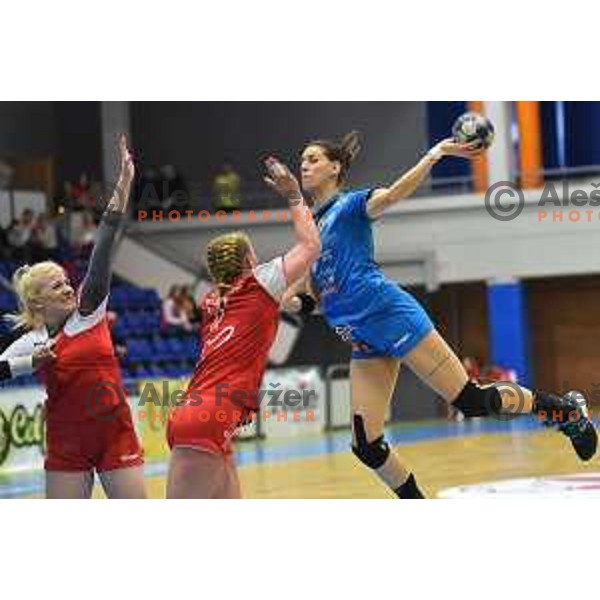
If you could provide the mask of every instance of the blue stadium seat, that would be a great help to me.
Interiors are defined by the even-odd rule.
[[[7,312],[12,312],[17,310],[18,304],[15,295],[8,292],[0,291],[0,311]]]
[[[124,338],[128,337],[129,332],[127,328],[120,317],[112,327],[113,332],[116,336],[120,338]]]
[[[176,338],[167,338],[167,346],[169,350],[169,355],[174,359],[180,359],[184,358],[185,351],[185,347],[182,341]]]
[[[166,376],[166,373],[163,367],[158,364],[154,363],[149,366],[149,369],[152,375],[152,377],[159,378]]]
[[[129,293],[129,307],[140,310],[144,308],[146,303],[145,296],[145,291],[142,289],[130,288]]]
[[[184,341],[185,349],[184,356],[189,360],[194,360],[197,358],[199,351],[199,344],[196,336],[188,338]]]
[[[171,356],[171,350],[169,345],[167,339],[159,337],[155,339],[153,343],[155,360],[159,361],[162,360],[168,360]]]
[[[128,329],[133,333],[139,333],[144,331],[143,323],[143,319],[139,313],[133,312],[127,312],[125,315],[127,321]]]
[[[135,362],[144,362],[154,360],[154,352],[152,347],[147,340],[133,338],[128,341],[128,351],[127,355],[128,363]]]
[[[0,275],[1,275],[9,280],[13,272],[11,272],[9,267],[9,263],[5,261],[1,261],[3,262],[0,262]]]
[[[160,326],[160,313],[155,311],[151,311],[149,312],[143,312],[144,318],[143,320],[145,332],[148,333],[154,332],[159,330]]]
[[[190,373],[189,372],[188,368],[184,365],[178,362],[172,362],[174,363],[169,363],[165,366],[165,370],[166,374],[170,377],[176,377],[174,378],[182,377]]]
[[[160,297],[158,293],[155,289],[145,289],[145,307],[149,309],[160,310],[161,306],[161,301]]]
[[[152,378],[152,371],[146,367],[142,365],[138,370],[136,374],[136,378],[140,379],[147,378]]]
[[[118,312],[126,309],[126,301],[123,287],[119,286],[112,289],[110,298],[109,303],[109,307],[114,310]]]

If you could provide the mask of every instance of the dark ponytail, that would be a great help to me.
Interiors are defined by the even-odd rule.
[[[353,162],[358,155],[361,149],[360,140],[360,134],[356,131],[352,131],[344,136],[340,144],[340,150],[345,154],[348,167]]]
[[[360,134],[356,131],[352,131],[344,136],[339,143],[329,140],[317,140],[308,144],[308,146],[318,146],[323,149],[324,153],[330,161],[336,161],[340,163],[341,167],[338,177],[338,183],[343,184],[347,178],[352,164],[358,155],[361,149],[360,140]]]

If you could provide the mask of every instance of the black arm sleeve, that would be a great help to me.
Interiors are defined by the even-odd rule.
[[[4,381],[12,378],[12,374],[10,368],[9,363],[7,360],[3,360],[1,361],[0,362],[0,381]]]
[[[117,235],[124,218],[124,214],[113,212],[105,212],[97,231],[97,239],[91,256],[86,275],[82,284],[79,312],[83,314],[90,314],[96,310],[109,291],[111,281],[113,252]]]
[[[306,293],[302,293],[297,296],[301,303],[300,315],[304,317],[310,316],[314,311],[317,305],[316,301],[311,295]]]

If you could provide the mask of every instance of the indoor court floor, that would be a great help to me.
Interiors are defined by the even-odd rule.
[[[585,464],[578,461],[567,439],[553,430],[544,429],[531,417],[506,422],[477,420],[459,423],[441,421],[396,425],[387,428],[388,438],[411,467],[428,497],[473,497],[500,498],[530,496],[562,497],[583,494],[600,498],[600,465],[598,456]],[[376,478],[358,463],[349,450],[350,430],[340,431],[291,439],[238,442],[236,453],[243,493],[246,498],[386,498],[393,496]],[[43,473],[36,473],[0,477],[0,498],[41,497],[43,490]],[[153,498],[164,498],[166,463],[148,463],[146,470],[149,495]],[[101,490],[96,486],[94,497],[103,498]]]

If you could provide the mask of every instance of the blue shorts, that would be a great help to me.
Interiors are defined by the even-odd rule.
[[[382,294],[380,290],[375,308],[367,313],[362,315],[360,321],[353,323],[352,319],[347,320],[348,324],[334,326],[334,330],[346,341],[352,343],[352,359],[364,359],[382,357],[395,357],[402,358],[411,351],[428,335],[434,330],[434,325],[420,303],[410,294],[391,282],[386,282]]]

